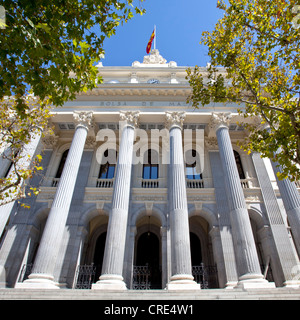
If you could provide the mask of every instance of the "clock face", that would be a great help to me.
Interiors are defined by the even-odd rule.
[[[158,79],[151,79],[147,81],[149,82],[148,83],[152,84],[156,84],[160,82]]]

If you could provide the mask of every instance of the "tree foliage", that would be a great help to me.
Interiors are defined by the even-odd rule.
[[[41,167],[34,163],[26,169],[17,165],[21,160],[22,151],[31,138],[33,133],[46,128],[50,107],[61,106],[67,101],[75,99],[77,92],[93,89],[101,81],[96,64],[104,54],[103,44],[105,39],[115,34],[118,26],[131,19],[134,14],[143,14],[144,10],[140,7],[143,0],[34,0],[2,0],[0,4],[5,10],[5,25],[1,24],[0,34],[0,147],[2,160],[10,160],[14,168],[14,177],[5,177],[0,180],[0,200],[12,200],[21,196],[23,191],[18,187],[18,183],[25,180]],[[33,94],[37,99],[30,103],[28,97]]]
[[[294,180],[299,179],[300,149],[300,28],[299,0],[280,0],[276,1],[258,0],[229,0],[227,6],[224,1],[218,1],[217,7],[224,11],[224,17],[218,21],[213,32],[203,32],[201,42],[207,46],[211,65],[204,73],[198,66],[194,70],[188,69],[188,78],[193,91],[189,99],[196,108],[200,104],[204,106],[212,102],[232,102],[241,104],[239,111],[245,118],[254,116],[260,118],[260,124],[245,124],[250,133],[249,137],[242,146],[245,150],[261,152],[262,156],[274,159],[282,166],[283,171],[279,178],[289,177]]]
[[[56,106],[62,105],[66,100],[74,99],[77,92],[94,88],[97,78],[97,69],[94,65],[104,53],[103,43],[106,38],[115,34],[117,28],[121,23],[126,22],[133,17],[133,0],[55,0],[51,1],[43,0],[22,0],[18,1],[4,0],[2,2],[6,12],[6,28],[0,31],[0,99],[4,96],[16,96],[17,108],[22,111],[27,106],[21,101],[27,92],[31,91],[43,101],[47,99]],[[143,13],[141,9],[135,7],[136,13]]]
[[[50,116],[49,108],[41,106],[41,102],[37,98],[27,97],[24,101],[26,108],[23,112],[27,115],[21,118],[14,109],[15,101],[13,98],[6,98],[2,103],[0,109],[0,150],[2,150],[1,158],[1,162],[3,177],[0,178],[0,205],[4,204],[17,199],[33,194],[38,194],[39,189],[35,186],[25,188],[25,181],[31,178],[37,172],[43,170],[41,164],[42,156],[29,150],[30,144],[36,137],[38,141],[44,135]],[[51,134],[51,128],[49,128],[47,134]]]

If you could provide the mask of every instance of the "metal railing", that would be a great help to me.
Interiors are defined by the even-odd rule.
[[[134,266],[133,269],[133,276],[132,289],[135,290],[147,290],[151,289],[151,280],[150,282],[151,273],[148,265],[144,265],[146,266]]]
[[[74,289],[91,289],[92,284],[95,282],[96,267],[93,263],[90,265],[78,265],[76,272],[76,280],[75,284]]]
[[[202,263],[198,266],[192,266],[192,274],[194,278],[194,281],[201,285],[201,289],[206,289],[217,288],[219,287],[218,282],[218,276],[217,267],[215,266],[206,266]]]

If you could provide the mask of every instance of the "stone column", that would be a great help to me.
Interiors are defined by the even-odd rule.
[[[221,161],[219,153],[217,149],[217,138],[211,138],[207,140],[206,146],[209,150],[209,155],[213,178],[215,193],[216,203],[219,219],[218,218],[220,237],[222,248],[222,256],[217,257],[219,262],[220,262],[222,257],[224,262],[225,263],[218,263],[218,272],[220,285],[222,285],[227,288],[232,288],[236,286],[238,281],[237,269],[236,268],[236,263],[230,218],[229,213],[230,212],[226,194],[224,191],[224,186],[225,184]]]
[[[58,287],[54,280],[54,272],[67,219],[79,168],[80,163],[89,127],[92,123],[92,112],[74,112],[74,119],[76,126],[75,132],[65,165],[60,179],[48,217],[34,264],[32,271],[27,280],[17,286],[24,288],[42,288],[57,289]]]
[[[167,228],[163,226],[162,226],[160,231],[161,237],[162,258],[162,288],[166,287],[166,286],[168,282],[168,262],[167,249],[168,251],[167,244]]]
[[[235,160],[229,133],[229,126],[231,115],[227,113],[213,113],[210,124],[210,128],[215,130],[218,142],[220,155],[224,176],[224,188],[228,199],[230,221],[232,229],[233,239],[239,279],[238,285],[245,288],[258,287],[271,287],[269,283],[264,278],[261,271],[250,221],[246,204]],[[276,285],[272,284],[272,288]]]
[[[290,181],[290,179],[286,179],[280,180],[278,178],[277,173],[282,173],[282,169],[279,163],[271,160],[272,167],[274,172],[285,209],[293,235],[294,241],[299,257],[300,257],[300,198],[299,193],[294,182]],[[260,128],[271,132],[270,126],[267,124],[262,125],[259,123]],[[280,153],[282,148],[279,148],[276,153]]]
[[[125,256],[127,258],[127,262],[125,258],[124,261],[124,270],[126,270],[126,274],[124,275],[126,280],[126,282],[130,288],[132,288],[133,274],[134,258],[135,244],[135,239],[137,231],[137,229],[135,225],[134,226],[130,226],[128,229],[128,234],[129,232],[127,246]]]
[[[285,286],[299,287],[300,281],[295,279],[292,272],[294,267],[299,266],[299,260],[292,247],[286,227],[283,220],[276,196],[274,191],[267,171],[264,162],[259,153],[252,153],[253,163],[256,171],[262,194],[267,215],[270,225],[273,240],[275,244],[280,266],[283,274]]]
[[[102,272],[98,282],[92,286],[92,289],[111,290],[127,290],[123,277],[123,268],[127,226],[130,191],[132,164],[133,148],[135,127],[137,126],[138,122],[139,112],[133,112],[129,111],[120,113],[120,119],[123,125],[121,140],[113,193],[112,204],[112,208],[110,213],[107,234],[103,263]]]
[[[279,180],[277,174],[282,172],[282,170],[278,163],[271,161],[271,162],[276,178],[279,189],[283,202],[286,211],[290,226],[292,231],[295,244],[299,256],[300,258],[300,198],[299,193],[294,182],[293,182],[288,179]]]
[[[166,112],[166,126],[169,130],[170,134],[170,159],[168,179],[168,192],[169,210],[171,234],[171,244],[172,274],[170,281],[167,285],[167,290],[191,290],[196,289],[200,290],[200,285],[193,281],[191,261],[188,212],[186,188],[185,171],[183,155],[182,138],[182,127],[185,116],[185,112]]]

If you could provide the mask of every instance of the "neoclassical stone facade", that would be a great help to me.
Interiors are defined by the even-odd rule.
[[[276,165],[254,153],[249,155],[239,149],[237,142],[247,137],[247,131],[236,123],[239,119],[235,104],[213,104],[195,110],[185,102],[190,90],[186,78],[185,67],[180,67],[174,62],[167,63],[156,50],[142,63],[135,61],[131,67],[97,67],[105,82],[95,89],[78,95],[77,99],[53,111],[54,135],[32,140],[33,151],[43,148],[43,174],[33,178],[30,184],[41,188],[41,193],[26,200],[31,209],[22,208],[16,203],[0,207],[0,283],[2,287],[29,288],[87,288],[91,290],[133,290],[140,289],[201,290],[209,288],[250,288],[299,287],[299,268],[300,238],[299,234],[300,208],[299,191],[296,184],[289,181],[275,181]]]

